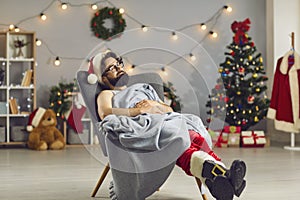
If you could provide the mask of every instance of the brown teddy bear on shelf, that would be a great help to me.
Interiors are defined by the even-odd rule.
[[[46,149],[57,150],[62,149],[65,147],[65,143],[64,138],[61,132],[56,128],[57,122],[56,115],[54,111],[50,109],[46,109],[41,107],[39,107],[30,114],[27,129],[28,132],[30,132],[27,144],[30,149],[37,150],[48,150]]]

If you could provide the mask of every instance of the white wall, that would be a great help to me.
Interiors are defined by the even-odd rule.
[[[188,28],[180,33],[180,39],[173,41],[169,39],[171,29],[177,29],[190,24],[201,23],[209,19],[218,9],[227,4],[233,8],[233,12],[229,14],[223,13],[213,29],[219,33],[217,40],[205,39],[200,47],[195,49],[195,53],[200,56],[193,65],[183,58],[170,67],[167,67],[168,76],[162,77],[167,81],[172,81],[184,105],[184,112],[198,114],[205,119],[207,110],[205,106],[210,89],[214,85],[218,66],[225,58],[226,45],[231,43],[233,34],[229,26],[236,20],[240,21],[250,18],[251,26],[249,33],[262,56],[266,56],[266,34],[265,0],[230,0],[226,1],[220,0],[191,0],[187,1],[177,0],[129,0],[125,1],[113,0],[112,2],[119,7],[123,7],[132,16],[141,22],[151,26],[160,27],[160,31],[150,31],[146,33],[141,32],[137,23],[125,16],[127,27],[125,33],[119,38],[106,43],[112,49],[128,58],[132,63],[143,65],[135,72],[154,71],[159,71],[160,67],[177,57],[188,53],[195,44],[203,38],[204,34],[195,27]],[[21,24],[20,27],[26,30],[36,31],[37,37],[42,39],[56,55],[63,57],[84,58],[95,53],[95,47],[102,48],[104,43],[92,35],[90,28],[90,22],[93,12],[87,7],[73,7],[63,12],[59,7],[59,3],[55,2],[45,13],[49,18],[45,21],[41,21],[36,17]],[[54,67],[51,61],[55,58],[44,45],[37,48],[37,90],[39,106],[48,106],[48,98],[49,88],[62,80],[71,81],[74,77],[76,71],[84,60],[71,59],[63,60],[60,67]],[[51,1],[19,0],[2,1],[0,11],[0,24],[16,23],[22,19],[39,14]],[[95,2],[80,0],[65,1],[75,4]],[[6,26],[0,26],[3,30]]]
[[[274,59],[276,60],[280,57],[284,55],[287,51],[291,49],[291,32],[295,32],[295,50],[299,52],[300,50],[300,12],[299,14],[300,8],[300,0],[291,0],[287,1],[283,0],[274,0]]]

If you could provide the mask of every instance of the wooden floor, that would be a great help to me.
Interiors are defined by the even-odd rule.
[[[108,199],[108,185],[111,179],[110,173],[95,198],[91,198],[90,195],[104,165],[105,161],[99,154],[101,153],[97,145],[92,146],[68,147],[64,150],[60,151],[45,151],[43,152],[33,151],[23,148],[0,148],[0,200],[91,200],[89,199],[102,200]],[[280,200],[284,199],[289,200],[299,200],[300,196],[300,152],[296,152],[285,150],[279,147],[269,147],[267,148],[248,149],[242,148],[219,148],[214,150],[223,158],[225,164],[230,165],[231,161],[238,158],[243,159],[247,164],[248,169],[246,177],[247,181],[246,189],[239,199],[246,200]],[[177,166],[170,177],[160,189],[160,190],[146,200],[200,200],[199,192],[196,186],[194,178],[186,176]],[[209,194],[209,199],[213,199]]]

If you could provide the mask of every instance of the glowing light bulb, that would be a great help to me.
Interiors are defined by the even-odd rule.
[[[174,32],[172,32],[172,38],[173,40],[177,40],[178,38],[177,34]]]
[[[55,62],[54,60],[54,65],[57,66],[59,66],[61,63],[59,57],[56,57]]]
[[[125,12],[124,8],[120,8],[119,11],[120,14],[123,14]]]
[[[20,32],[20,30],[16,25],[14,30],[16,31],[14,32]]]
[[[225,8],[228,13],[232,12],[232,7],[226,5],[225,4],[224,8],[224,10]]]
[[[201,23],[200,26],[202,30],[206,30],[207,26],[203,23]]]
[[[191,52],[189,55],[191,60],[194,61],[196,60],[196,58]]]
[[[92,4],[91,6],[92,10],[97,10],[98,8],[99,7],[95,4]]]
[[[42,13],[41,12],[40,17],[44,22],[47,18],[47,17],[44,13]]]
[[[161,70],[165,76],[169,74],[167,73],[165,67],[162,67]]]
[[[217,38],[218,36],[218,34],[216,32],[212,31],[209,32],[213,38]]]
[[[36,44],[37,46],[41,46],[42,42],[41,40],[37,39],[36,40]]]
[[[141,27],[143,32],[147,32],[148,30],[147,26],[143,25]]]
[[[135,66],[133,63],[128,70],[128,72],[132,72],[134,70]]]
[[[68,6],[67,5],[66,3],[62,3],[61,6],[62,9],[65,10],[66,10]]]
[[[9,30],[11,31],[16,27],[12,24],[9,25]]]

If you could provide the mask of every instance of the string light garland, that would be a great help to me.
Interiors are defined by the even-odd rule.
[[[192,24],[170,31],[172,40],[178,40],[179,38],[176,32],[180,32],[194,26],[199,26],[202,31],[207,31],[205,30],[210,29],[195,46],[191,50],[189,54],[183,55],[178,58],[180,58],[184,56],[192,54],[193,51],[210,35],[212,39],[218,37],[218,33],[212,30],[216,24],[223,11],[225,11],[228,13],[232,12],[232,7],[225,5],[215,13],[207,20],[203,22],[199,23]],[[46,12],[55,2],[59,2],[62,10],[66,10],[70,7],[88,7],[93,10],[97,10],[99,4],[105,3],[110,5],[114,7],[118,7],[108,0],[103,0],[97,1],[93,3],[85,3],[77,4],[64,2],[60,0],[52,0],[39,14],[28,17],[21,20],[15,24],[4,24],[0,23],[0,26],[7,26],[9,31],[21,32],[19,27],[23,22],[34,19],[34,18],[38,17],[45,21],[47,19]],[[125,12],[124,8],[120,8],[114,12],[125,16],[140,25],[142,31],[147,32],[151,27],[151,30],[162,31],[156,29],[153,27],[146,25],[130,15],[129,13]],[[37,46],[45,45],[49,52],[56,58],[58,57],[60,61],[66,59],[72,59],[81,60],[86,58],[67,57],[58,56],[48,47],[44,41],[43,42],[39,39],[36,43]],[[126,25],[124,22],[123,26],[121,23],[121,31]],[[105,36],[101,39],[106,39],[110,38],[109,36]],[[180,59],[176,59],[168,63],[173,63]],[[190,60],[195,60],[196,58],[194,55]],[[211,24],[210,28],[207,27]],[[215,22],[212,25],[211,22]],[[135,67],[138,65],[134,65]],[[124,21],[125,23],[125,18]]]

